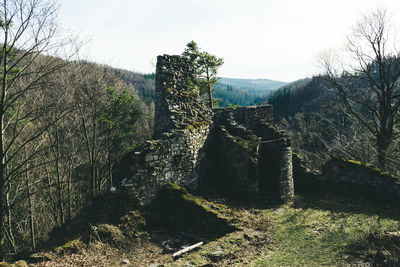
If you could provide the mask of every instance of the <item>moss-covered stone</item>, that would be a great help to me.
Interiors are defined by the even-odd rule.
[[[218,205],[203,198],[190,194],[185,188],[173,183],[168,183],[167,185],[163,186],[154,202],[150,205],[150,211],[147,215],[149,219],[150,226],[163,227],[171,230],[184,231],[198,231],[210,234],[222,234],[236,229],[231,224],[229,217],[231,211],[223,205]]]
[[[32,263],[36,263],[45,261],[49,261],[53,259],[52,258],[49,253],[34,253],[29,256],[29,262]]]
[[[75,253],[82,249],[86,248],[86,244],[79,239],[75,239],[68,242],[61,246],[56,248],[55,251],[57,254],[64,253]]]
[[[348,160],[348,162],[354,164],[358,165],[362,165],[363,164],[359,161],[352,160]]]
[[[94,235],[100,239],[99,241],[109,243],[116,245],[123,243],[126,241],[126,237],[124,236],[122,232],[117,226],[110,224],[100,224],[92,230]]]
[[[18,260],[20,261],[17,261],[13,264],[9,266],[11,267],[28,267],[28,264],[23,260]]]

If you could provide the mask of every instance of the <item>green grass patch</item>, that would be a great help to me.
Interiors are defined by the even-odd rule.
[[[298,197],[293,207],[282,207],[274,209],[267,209],[263,211],[271,218],[273,225],[273,243],[253,264],[257,266],[307,266],[340,265],[354,264],[360,261],[360,255],[352,253],[351,246],[363,240],[373,233],[391,232],[400,230],[398,211],[390,212],[387,208],[367,207],[360,203],[352,204],[346,201],[330,200],[320,200],[309,197]]]

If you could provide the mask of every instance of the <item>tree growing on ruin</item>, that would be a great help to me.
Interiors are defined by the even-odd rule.
[[[400,77],[400,56],[395,46],[394,36],[390,30],[390,17],[385,9],[378,9],[363,17],[357,24],[352,35],[348,37],[348,52],[355,61],[345,64],[343,58],[339,59],[331,54],[324,55],[322,61],[326,77],[336,90],[337,95],[344,112],[358,121],[374,136],[374,142],[377,152],[377,163],[380,168],[385,168],[386,157],[389,147],[398,134],[400,99],[399,81]]]
[[[212,95],[213,91],[213,85],[217,83],[218,79],[217,75],[218,69],[224,64],[223,58],[219,58],[214,55],[207,53],[209,52],[201,51],[196,42],[192,41],[187,44],[185,49],[182,55],[186,58],[192,63],[196,70],[196,74],[198,79],[198,83],[200,90],[201,95],[208,93],[209,108],[213,108],[213,99]]]

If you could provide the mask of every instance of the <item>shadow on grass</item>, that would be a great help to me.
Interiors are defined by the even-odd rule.
[[[170,184],[162,189],[151,205],[144,207],[139,207],[134,200],[125,198],[128,196],[109,194],[96,198],[89,207],[85,208],[72,220],[61,227],[55,229],[51,232],[49,241],[41,245],[37,251],[56,251],[69,243],[79,244],[75,240],[79,241],[80,247],[86,247],[94,241],[99,241],[127,252],[134,250],[135,244],[151,244],[159,248],[165,254],[171,254],[179,250],[184,246],[191,245],[201,241],[205,243],[212,241],[237,230],[231,222],[230,209],[223,205],[214,203],[188,193],[187,190],[176,185]],[[31,253],[26,252],[18,255],[19,259],[23,258],[28,260]],[[80,251],[78,248],[69,252],[74,253]]]
[[[367,262],[375,266],[400,266],[400,232],[396,232],[392,233],[371,233],[364,238],[360,240],[349,245],[345,253],[352,256],[353,258],[361,260],[363,262]]]
[[[186,243],[202,241],[207,242],[217,239],[229,233],[237,230],[235,226],[231,223],[231,211],[226,206],[209,201],[203,198],[189,193],[186,189],[175,184],[168,184],[161,189],[157,197],[144,212],[147,222],[148,230],[153,233],[158,232],[163,234],[162,238],[176,239],[176,243]],[[155,237],[156,242],[160,242],[160,237]]]
[[[400,221],[400,209],[398,208],[398,204],[391,202],[384,202],[373,198],[369,199],[357,196],[347,197],[333,193],[304,193],[300,194],[297,194],[295,202],[294,202],[292,207],[304,209],[311,208],[336,212],[354,213],[368,215],[376,215],[382,218],[394,219]]]

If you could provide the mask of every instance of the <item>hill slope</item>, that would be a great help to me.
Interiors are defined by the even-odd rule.
[[[263,92],[271,90],[277,89],[287,84],[286,82],[277,81],[273,80],[265,79],[248,79],[228,78],[222,77],[220,80],[221,83],[237,87],[243,90],[252,91],[263,91]]]
[[[218,84],[214,85],[214,97],[220,99],[221,101],[219,105],[221,107],[226,107],[230,105],[248,106],[255,105],[261,102],[264,96],[272,90],[276,89],[286,84],[287,83],[266,79],[247,79],[225,78],[221,78]]]
[[[263,98],[259,103],[266,103],[274,105],[274,114],[276,118],[291,116],[299,112],[305,111],[306,112],[312,112],[321,110],[326,108],[326,106],[332,98],[332,90],[327,81],[320,77],[313,77],[299,80],[286,85],[273,92],[269,95]]]

